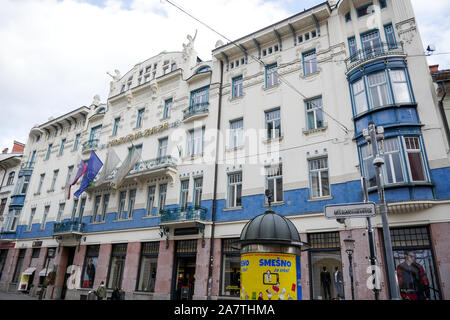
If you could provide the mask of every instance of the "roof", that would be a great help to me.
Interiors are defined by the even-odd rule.
[[[449,81],[450,79],[450,69],[445,69],[447,70],[440,70],[435,72],[431,72],[432,77],[435,82],[445,81]]]

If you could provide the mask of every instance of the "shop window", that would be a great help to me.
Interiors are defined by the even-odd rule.
[[[344,298],[344,290],[343,283],[339,280],[343,278],[342,271],[342,265],[339,232],[330,232],[328,233],[320,233],[308,234],[308,243],[312,246],[309,251],[310,267],[310,283],[311,299],[316,300],[324,300]]]
[[[112,289],[116,287],[122,287],[123,274],[125,265],[126,254],[127,250],[127,244],[116,244],[112,246],[112,249],[107,284],[107,288]]]
[[[225,296],[229,296],[238,297],[240,296],[240,251],[237,247],[239,239],[237,238],[235,239],[222,239],[222,266],[221,295]]]
[[[81,288],[92,288],[94,284],[95,276],[98,264],[98,260],[100,245],[91,245],[87,246],[85,259],[84,260],[83,270],[81,280]]]
[[[423,300],[427,299],[434,300],[439,300],[442,298],[438,280],[431,239],[428,227],[423,227],[401,228],[390,228],[392,242],[394,259],[401,296],[403,300]]]
[[[1,277],[3,272],[4,266],[5,266],[8,253],[8,249],[0,249],[0,279]]]
[[[157,268],[158,255],[159,251],[159,242],[149,242],[147,243],[142,243],[141,254],[139,269],[139,276],[137,286],[137,291],[154,292],[155,288]]]
[[[23,263],[25,257],[26,249],[20,249],[19,252],[15,268],[12,280],[11,282],[14,283],[18,283],[19,281],[19,276],[20,276]]]

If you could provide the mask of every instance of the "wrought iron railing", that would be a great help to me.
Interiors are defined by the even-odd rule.
[[[382,43],[379,45],[375,46],[358,50],[353,54],[349,58],[345,59],[346,66],[348,71],[361,64],[369,60],[380,57],[392,55],[404,55],[403,43],[397,44]]]
[[[205,102],[201,103],[196,103],[191,105],[190,107],[183,110],[183,120],[185,120],[193,116],[200,114],[204,114],[209,112],[209,102]]]
[[[184,208],[180,207],[160,210],[160,217],[161,215],[160,221],[163,222],[189,221],[198,220],[206,220],[207,209],[203,207],[199,206],[188,206]]]
[[[99,139],[91,139],[93,140],[89,140],[83,143],[82,148],[82,152],[83,152],[94,149],[98,147]]]
[[[85,227],[85,223],[80,222],[76,220],[74,221],[69,221],[65,222],[55,223],[53,229],[53,233],[80,233],[84,232]]]

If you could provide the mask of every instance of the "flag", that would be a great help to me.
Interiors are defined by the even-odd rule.
[[[103,165],[103,170],[99,173],[97,181],[96,180],[95,185],[100,186],[105,180],[112,172],[120,161],[120,160],[114,149],[110,148],[109,147],[107,154],[104,166]]]
[[[85,173],[87,166],[83,160],[82,159],[80,155],[78,155],[76,163],[76,166],[73,171],[71,176],[68,180],[65,188],[66,192],[65,198],[70,199],[71,190],[71,186],[77,183],[77,182],[81,176]]]
[[[95,178],[97,174],[103,165],[103,164],[94,151],[91,151],[90,159],[89,159],[79,190],[77,190],[74,194],[74,196],[78,197],[88,188]]]
[[[118,169],[115,175],[111,184],[116,190],[119,188],[123,180],[126,176],[133,168],[140,157],[140,154],[134,145],[129,151],[129,152],[126,159],[124,160],[122,164]]]

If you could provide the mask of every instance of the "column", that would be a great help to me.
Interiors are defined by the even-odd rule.
[[[450,236],[449,232],[450,228],[450,223],[446,222],[447,223],[438,223],[430,224],[430,232],[434,250],[436,267],[438,271],[438,274],[440,283],[442,298],[444,300],[450,299],[450,249],[449,245],[450,241]]]
[[[218,297],[220,294],[220,287],[221,263],[221,257],[222,253],[221,251],[222,245],[221,240],[220,238],[216,238],[215,240],[214,238],[214,256],[213,271],[211,296],[214,297]]]
[[[309,262],[308,251],[302,251],[300,258],[301,268],[301,272],[302,300],[311,300],[310,294],[310,290],[311,282],[309,278]],[[299,233],[301,241],[306,243],[307,241],[307,234],[305,233]]]
[[[174,240],[169,240],[169,246],[170,247],[166,248],[166,240],[162,240],[160,243],[156,278],[154,299],[170,299],[171,288],[174,256],[174,248],[175,244]]]
[[[112,245],[110,244],[101,244],[100,247],[98,260],[98,264],[95,277],[94,284],[94,289],[98,288],[100,284],[103,280],[106,287],[107,283],[107,278],[109,266],[112,247]]]
[[[206,299],[207,295],[208,273],[209,269],[210,247],[210,243],[209,239],[205,239],[205,245],[206,246],[202,247],[202,239],[198,239],[197,242],[196,270],[195,273],[195,282],[193,298],[195,300],[201,300]]]
[[[39,280],[40,278],[39,274],[44,268],[45,270],[46,264],[45,266],[47,253],[48,248],[46,247],[42,247],[40,251],[40,253],[38,261],[35,272],[35,276],[33,282],[33,283],[36,288],[39,284]]]
[[[122,285],[122,289],[127,292],[131,292],[135,291],[138,271],[140,259],[141,246],[141,242],[134,242],[132,243],[128,243],[127,248],[127,254],[126,258],[123,278]]]

